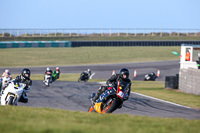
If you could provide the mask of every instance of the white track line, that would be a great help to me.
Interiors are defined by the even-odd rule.
[[[142,94],[134,92],[130,92],[133,94],[139,95],[145,97],[153,99],[158,101],[167,103],[181,107],[192,109],[193,109],[193,108],[182,105],[171,102],[163,100],[149,96]]]

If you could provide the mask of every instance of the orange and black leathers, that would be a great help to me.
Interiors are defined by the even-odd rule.
[[[128,79],[123,79],[121,74],[116,74],[114,75],[110,78],[108,79],[106,83],[108,86],[101,86],[96,94],[96,95],[93,99],[93,100],[95,103],[97,99],[98,101],[99,96],[105,92],[108,88],[111,83],[114,87],[116,85],[117,81],[120,81],[121,85],[127,85],[129,83],[131,83],[131,80],[127,78]],[[128,97],[130,95],[131,85],[132,84],[130,84],[128,93]],[[127,97],[126,101],[128,99]]]

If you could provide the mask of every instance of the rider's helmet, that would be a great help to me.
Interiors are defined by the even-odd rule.
[[[28,68],[24,68],[21,73],[22,77],[26,78],[24,79],[30,78],[31,72]]]
[[[56,67],[56,71],[59,72],[59,67]]]
[[[50,71],[50,68],[48,67],[47,66],[46,71]]]
[[[129,74],[130,74],[128,69],[126,68],[122,68],[121,70],[120,68],[119,74],[121,74],[122,79],[128,79],[129,78]],[[125,75],[126,75],[126,76],[125,77]]]
[[[6,68],[5,73],[7,73],[8,75],[9,71],[8,68],[7,70]]]

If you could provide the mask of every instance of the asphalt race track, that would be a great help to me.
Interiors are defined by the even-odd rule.
[[[116,71],[114,72],[119,72],[120,69],[124,67],[128,68],[130,72],[130,78],[135,80],[144,80],[144,76],[149,73],[153,72],[157,73],[158,68],[160,71],[160,77],[156,79],[158,80],[156,81],[165,81],[165,76],[174,76],[179,73],[179,71],[180,65],[178,60],[173,60],[175,61],[167,61],[147,62],[130,63],[112,64],[107,64],[89,65],[69,66],[59,66],[61,71],[61,75],[63,73],[80,73],[88,69],[91,69],[92,73],[94,72],[96,74],[92,77],[95,79],[108,79],[111,75],[114,69]],[[29,67],[29,70],[30,68],[32,74],[44,74],[45,71],[48,66],[44,66],[46,67]],[[13,74],[20,74],[20,73],[23,68],[9,68],[10,72]],[[134,78],[133,78],[134,70],[138,71],[137,72],[137,76]],[[2,72],[7,68],[0,68],[0,72],[4,73]],[[54,71],[56,66],[52,67],[49,67]]]
[[[49,86],[51,87],[46,87],[44,86],[42,81],[33,81],[33,85],[31,89],[30,93],[28,93],[29,98],[29,102],[27,104],[19,103],[17,104],[20,106],[43,107],[63,109],[70,110],[87,112],[90,105],[91,104],[89,98],[91,93],[96,92],[100,85],[99,83],[89,82],[77,82],[61,81],[57,81]],[[166,103],[151,99],[137,95],[131,93],[129,100],[125,101],[122,108],[115,111],[114,113],[122,113],[134,115],[138,115],[156,117],[176,117],[190,119],[200,119],[200,110],[191,109],[189,108],[181,107]]]
[[[81,82],[57,81],[48,87],[44,86],[42,81],[33,81],[33,84],[31,90],[28,94],[29,98],[29,102],[26,104],[22,103],[18,103],[19,106],[44,107],[71,110],[88,112],[87,111],[90,105],[90,101],[89,98],[90,94],[96,92],[101,85],[102,84],[91,82]],[[152,72],[156,72],[160,68],[161,76],[156,80],[160,81],[164,81],[166,76],[175,76],[179,71],[179,61],[161,61],[159,62],[147,62],[135,63],[115,64],[93,65],[71,66],[60,66],[61,73],[80,73],[85,70],[89,68],[96,73],[93,78],[100,79],[106,79],[110,77],[113,70],[117,72],[122,68],[125,67],[129,69],[131,73],[130,77],[133,78],[133,73],[136,68],[137,72],[137,76],[134,80],[144,80],[144,75]],[[138,115],[156,117],[176,117],[190,119],[200,119],[200,110],[182,107],[167,103],[157,100],[145,97],[135,94],[131,93],[129,100],[126,101],[121,109],[116,110],[114,113],[124,113],[134,115]],[[30,67],[32,74],[43,74],[46,68],[47,67]],[[8,68],[12,74],[18,74],[21,72],[22,68]],[[0,72],[4,73],[2,72],[7,68],[0,68]],[[57,66],[51,67],[53,70]]]

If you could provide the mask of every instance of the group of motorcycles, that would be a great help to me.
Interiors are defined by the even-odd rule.
[[[7,75],[2,78],[1,76],[0,79],[0,105],[13,105],[17,106],[17,103],[21,101],[22,96],[30,91],[30,86],[28,87],[29,89],[24,89],[26,85],[22,83],[19,83],[12,79],[11,75]],[[49,87],[50,83],[54,82],[59,77],[58,73],[54,72],[52,74],[46,73],[44,76],[44,80],[43,82],[45,86]]]
[[[95,104],[92,100],[92,98],[97,94],[93,93],[90,98],[91,100],[91,104],[88,110],[88,112],[107,113],[111,113],[117,109],[122,107],[122,106],[124,99],[124,98],[128,92],[128,89],[130,84],[126,84],[128,85],[122,87],[120,81],[117,81],[115,85],[116,86],[109,87],[104,93],[99,96],[98,100],[96,100]],[[0,103],[2,105],[17,105],[18,102],[23,94],[24,91],[26,93],[30,91],[28,90],[24,90],[24,84],[18,83],[17,84],[14,80],[13,81],[11,76],[6,76],[2,78],[0,78],[0,96],[1,94]],[[52,74],[47,72],[44,77],[44,81],[43,81],[46,87],[49,87],[51,83],[57,79],[56,77],[56,73],[52,73]],[[91,76],[91,73],[83,72],[82,72],[78,80],[78,82],[82,81],[87,82]],[[145,80],[153,80],[153,81],[157,78],[155,74],[155,73],[145,75]],[[4,88],[6,84],[8,84],[7,85],[6,89],[1,89]]]

